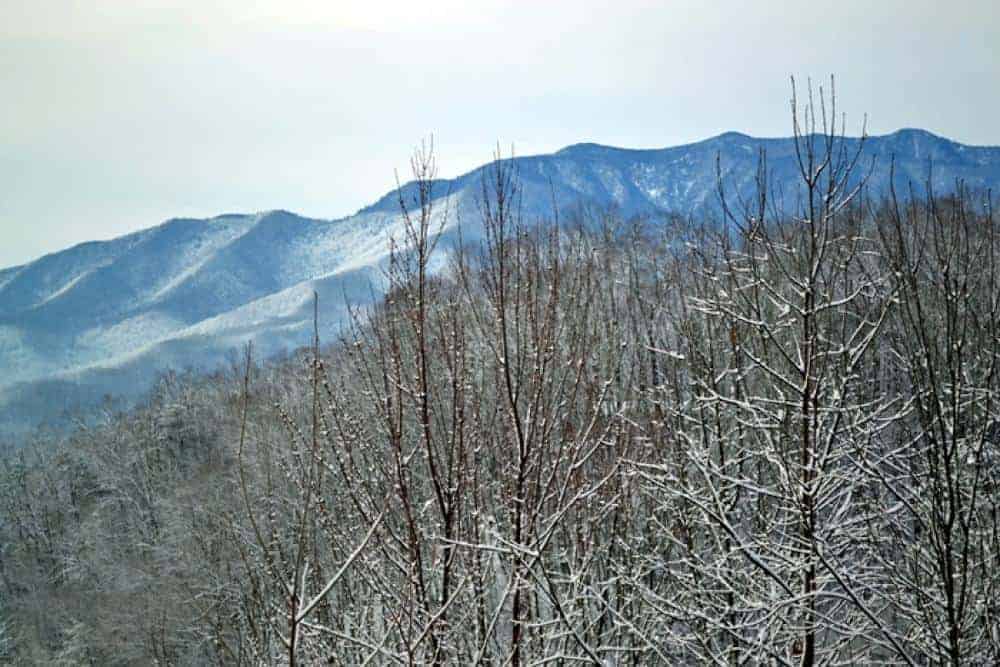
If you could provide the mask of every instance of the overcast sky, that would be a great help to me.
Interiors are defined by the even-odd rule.
[[[917,126],[965,143],[1000,145],[1000,20],[992,0],[772,1],[615,1],[339,0],[170,1],[162,0],[0,0],[0,267],[18,264],[85,240],[110,238],[173,218],[284,208],[315,217],[346,216],[385,193],[421,138],[434,133],[441,176],[455,176],[486,161],[497,141],[521,154],[548,152],[583,140],[628,147],[661,147],[696,141],[731,129],[759,136],[789,135],[789,75],[819,79],[836,74],[840,109],[848,113],[848,127],[856,132],[866,111],[874,135]]]

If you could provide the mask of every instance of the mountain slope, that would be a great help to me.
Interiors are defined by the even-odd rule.
[[[164,368],[182,366],[213,368],[228,352],[251,338],[263,356],[309,341],[312,292],[320,294],[321,320],[327,340],[345,319],[347,301],[361,305],[381,292],[390,239],[403,237],[398,193],[394,191],[354,215],[340,220],[310,220],[282,210],[252,215],[226,215],[206,220],[177,219],[111,241],[82,244],[0,272],[0,431],[17,432],[66,408],[85,407],[106,393],[135,396]],[[794,145],[790,139],[759,139],[736,133],[727,133],[699,143],[657,150],[636,150],[581,143],[550,154],[515,159],[525,215],[534,218],[581,204],[615,208],[623,216],[668,212],[717,214],[716,160],[721,167],[726,189],[735,200],[752,196],[758,158],[764,150],[771,181],[793,204],[799,177]],[[976,189],[1000,186],[1000,148],[964,146],[918,129],[867,139],[862,164],[894,162],[896,185],[903,190],[908,182],[924,183],[930,173],[935,191],[948,191],[959,178]],[[440,211],[449,210],[444,235],[454,240],[459,219],[465,241],[477,238],[477,207],[485,166],[459,177],[434,183]],[[874,171],[868,187],[876,194],[887,192],[890,172],[883,167]],[[414,201],[414,183],[402,186],[403,201]],[[852,151],[859,140],[844,139],[844,149]]]

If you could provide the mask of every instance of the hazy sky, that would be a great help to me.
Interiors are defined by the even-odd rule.
[[[164,0],[0,0],[0,267],[18,264],[84,240],[109,238],[172,218],[283,208],[318,217],[340,217],[370,203],[393,186],[393,169],[405,170],[412,147],[433,132],[442,176],[454,176],[487,160],[497,140],[521,154],[548,152],[584,140],[629,147],[660,147],[699,140],[730,129],[767,137],[790,134],[788,75],[821,79],[836,73],[839,103],[855,133],[866,111],[871,134],[918,126],[965,143],[1000,145],[1000,19],[993,0],[767,1],[572,1],[342,0],[252,0],[171,2]]]

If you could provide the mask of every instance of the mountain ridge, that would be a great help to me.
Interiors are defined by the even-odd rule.
[[[228,213],[206,218],[173,218],[158,225],[109,240],[85,242],[0,271],[0,433],[29,429],[32,391],[57,384],[62,388],[46,400],[55,406],[94,404],[96,391],[136,396],[164,369],[180,364],[209,369],[228,351],[252,339],[262,356],[307,343],[311,329],[311,294],[319,292],[325,336],[334,335],[347,316],[346,298],[357,306],[370,302],[382,290],[391,238],[402,238],[404,229],[398,201],[414,202],[415,183],[407,182],[349,216],[332,219],[309,218],[281,209],[248,214]],[[725,187],[734,197],[749,197],[755,184],[756,162],[763,148],[772,180],[793,193],[799,170],[790,138],[759,138],[729,131],[698,142],[659,149],[630,149],[587,142],[569,145],[554,153],[510,158],[517,167],[525,216],[541,219],[582,204],[613,208],[624,217],[670,213],[717,215],[716,157],[722,168]],[[894,155],[896,184],[925,181],[930,166],[932,188],[944,193],[959,179],[976,189],[1000,187],[1000,147],[962,145],[924,130],[906,128],[864,140],[865,159],[887,160]],[[457,240],[459,222],[466,242],[477,240],[476,203],[487,164],[450,179],[434,181],[437,213],[451,212],[442,229],[447,240]],[[868,184],[875,194],[888,192],[888,174],[879,169]],[[858,146],[859,137],[844,137],[848,147]],[[125,379],[105,382],[109,373]]]

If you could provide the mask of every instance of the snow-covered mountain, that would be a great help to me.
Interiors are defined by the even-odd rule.
[[[211,368],[225,361],[227,354],[252,339],[261,356],[306,344],[311,331],[312,293],[318,292],[325,339],[345,320],[347,303],[365,304],[381,292],[390,238],[403,236],[396,191],[354,215],[340,220],[311,220],[281,210],[251,215],[225,215],[205,220],[178,219],[110,241],[85,243],[0,273],[0,433],[14,433],[78,407],[87,408],[106,394],[137,396],[166,368]],[[734,132],[693,144],[657,150],[628,150],[592,144],[573,145],[550,155],[516,158],[525,214],[536,217],[579,204],[612,205],[625,216],[666,212],[706,212],[717,207],[716,156],[720,157],[727,189],[735,198],[752,194],[759,150],[765,148],[771,180],[788,196],[794,196],[799,173],[793,143],[788,139],[758,139]],[[904,130],[867,140],[866,159],[874,156],[884,168],[894,155],[897,182],[923,184],[931,173],[936,192],[948,191],[959,178],[973,188],[1000,186],[1000,148],[964,146],[919,130]],[[450,198],[435,209],[449,212],[444,235],[454,238],[460,223],[466,240],[477,237],[476,215],[483,174],[481,168],[457,178],[435,183],[435,193]],[[888,189],[888,168],[876,169],[868,185],[877,194]],[[414,186],[405,185],[402,194],[410,198]],[[846,139],[849,150],[858,140]]]

